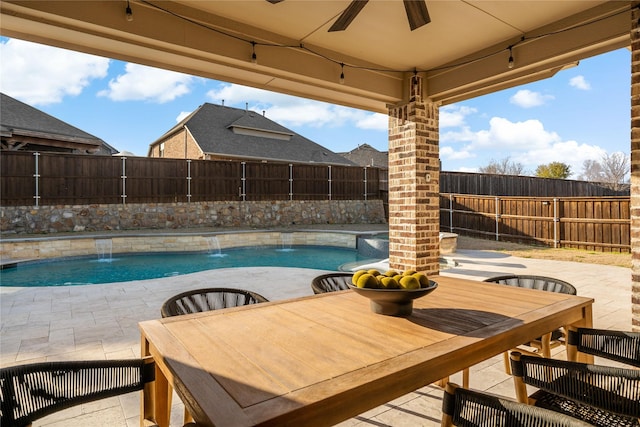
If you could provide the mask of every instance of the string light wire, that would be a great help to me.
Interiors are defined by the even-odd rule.
[[[244,42],[251,45],[253,50],[251,57],[251,62],[257,62],[257,57],[255,51],[255,46],[265,46],[279,48],[300,49],[340,66],[341,68],[340,83],[344,83],[344,68],[358,69],[362,70],[380,72],[399,73],[406,73],[413,72],[415,76],[419,72],[428,72],[441,71],[466,65],[486,59],[500,54],[506,50],[510,52],[508,67],[512,69],[514,64],[513,55],[513,48],[524,43],[559,34],[590,25],[622,14],[634,9],[640,9],[639,5],[586,22],[535,36],[529,37],[522,36],[521,40],[506,47],[484,55],[455,63],[428,69],[400,69],[382,68],[350,64],[335,59],[309,48],[302,43],[295,45],[261,42],[257,42],[219,29],[194,20],[157,5],[147,0],[139,0],[140,2],[163,12],[190,23],[212,31],[224,36]]]

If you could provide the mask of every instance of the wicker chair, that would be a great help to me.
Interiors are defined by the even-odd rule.
[[[142,390],[147,383],[154,381],[155,375],[155,366],[151,358],[139,359],[82,361],[47,362],[13,366],[0,369],[1,409],[0,414],[0,426],[29,426],[32,422],[51,414],[77,405],[131,392]]]
[[[640,426],[640,375],[640,370],[588,364],[522,355],[518,352],[511,352],[511,363],[518,401],[569,415],[597,426],[636,427]],[[526,385],[535,386],[538,390],[529,397]]]
[[[489,426],[496,427],[510,427],[514,426],[527,427],[585,427],[590,425],[571,417],[548,410],[479,392],[460,387],[452,383],[448,383],[445,389],[442,413],[442,427],[452,426],[479,427]]]
[[[575,361],[577,357],[577,352],[594,355],[640,368],[640,332],[633,332],[587,328],[578,328],[577,330],[571,329],[568,332],[567,349],[569,360]]]
[[[483,281],[487,282],[523,288],[542,290],[573,295],[577,294],[576,288],[567,282],[557,279],[544,276],[530,275],[504,275],[488,278]],[[522,345],[532,347],[537,350],[532,351],[522,348],[515,349],[520,352],[531,355],[541,355],[547,358],[551,358],[551,349],[566,343],[566,334],[563,328],[555,330]],[[504,362],[505,372],[510,373],[509,352],[504,352]]]
[[[349,289],[348,285],[351,281],[353,274],[345,272],[343,273],[330,273],[315,277],[312,281],[311,286],[314,294],[318,294]]]
[[[203,312],[231,307],[267,302],[266,298],[254,292],[240,289],[224,288],[207,288],[187,291],[174,296],[165,301],[161,308],[161,314],[163,318],[168,317],[194,313]]]
[[[164,302],[161,308],[161,314],[163,318],[182,315],[209,311],[239,306],[268,302],[268,299],[257,293],[248,290],[228,288],[207,288],[191,290],[175,295]],[[184,425],[192,425],[194,420],[185,408],[184,419]],[[170,386],[167,399],[171,400],[172,390]]]

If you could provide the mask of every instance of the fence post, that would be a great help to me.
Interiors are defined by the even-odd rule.
[[[495,222],[495,227],[496,241],[499,241],[499,224],[501,215],[500,214],[500,207],[499,203],[500,201],[499,197],[495,197],[495,203],[496,203],[495,207],[496,211]]]
[[[332,167],[330,164],[328,167],[328,200],[332,200]]]
[[[187,194],[188,204],[189,202],[190,204],[192,195],[191,194],[191,179],[192,181],[191,172],[191,164],[192,160],[191,159],[187,159],[188,172],[187,175]]]
[[[126,172],[126,157],[122,156],[124,157],[121,157],[122,161],[122,173],[121,177],[122,181],[122,192],[121,196],[123,205],[127,204],[126,203],[126,196],[127,198],[126,191],[126,177],[127,179]]]
[[[289,199],[290,201],[293,200],[293,164],[290,163],[289,166]]]
[[[35,206],[38,207],[40,198],[39,191],[39,181],[40,177],[39,170],[39,158],[40,154],[39,152],[35,152],[33,153],[35,160],[35,174],[33,175],[35,179],[35,193],[34,197],[35,201]]]
[[[241,189],[241,193],[240,195],[242,199],[242,201],[246,201],[246,162],[241,162],[242,168],[242,174],[241,181],[242,185]]]
[[[450,228],[450,232],[453,232],[454,227],[453,226],[453,194],[450,193],[449,196],[450,205],[449,206],[449,210]]]
[[[555,198],[553,199],[554,205],[553,209],[554,211],[553,215],[554,235],[554,248],[558,248],[558,232],[559,222],[557,204],[558,204],[558,200],[559,199]]]
[[[364,173],[364,200],[367,201],[367,169],[366,165],[363,169]]]

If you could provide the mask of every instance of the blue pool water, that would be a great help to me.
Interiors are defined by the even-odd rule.
[[[308,268],[328,270],[339,270],[343,264],[366,260],[356,250],[332,247],[308,246],[295,246],[290,249],[271,247],[228,249],[219,254],[189,253],[117,254],[112,259],[82,258],[33,262],[20,264],[15,268],[0,270],[0,286],[15,287],[63,286],[108,283],[169,277],[213,269],[236,267],[269,266]]]

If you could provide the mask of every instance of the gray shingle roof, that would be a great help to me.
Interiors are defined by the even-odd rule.
[[[4,137],[13,134],[27,135],[42,138],[81,143],[101,146],[104,141],[71,125],[11,97],[0,92],[0,116],[1,130]]]
[[[167,136],[183,125],[188,129],[199,145],[203,152],[210,154],[260,160],[295,162],[299,163],[310,162],[339,165],[354,165],[349,160],[265,117],[261,114],[254,111],[206,103],[164,135]]]
[[[370,166],[380,168],[388,168],[388,151],[382,152],[367,144],[362,144],[352,151],[339,154],[361,166]]]

